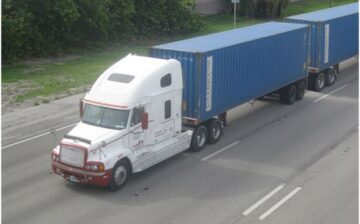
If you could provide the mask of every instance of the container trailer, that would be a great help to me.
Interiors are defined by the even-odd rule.
[[[125,184],[132,173],[139,172],[172,156],[188,149],[199,151],[208,143],[213,144],[222,137],[226,111],[249,101],[271,93],[277,94],[282,102],[290,104],[303,98],[306,86],[309,40],[309,25],[277,22],[270,22],[249,27],[217,33],[152,47],[149,51],[149,57],[129,55],[117,62],[101,74],[80,104],[81,121],[65,136],[52,152],[52,168],[55,173],[64,177],[67,181],[107,186],[113,190],[117,190]]]
[[[339,70],[339,62],[358,55],[358,34],[359,30],[358,17],[358,3],[354,3],[303,14],[288,17],[284,19],[287,22],[306,24],[310,25],[310,63],[308,68],[309,72],[309,77],[308,82],[310,90],[321,91],[325,86],[329,86],[335,83]]]

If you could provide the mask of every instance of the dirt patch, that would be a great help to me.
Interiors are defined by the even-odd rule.
[[[12,107],[13,108],[19,107],[21,103],[16,102],[16,101],[17,96],[23,95],[34,89],[35,89],[35,87],[34,83],[28,80],[20,80],[20,81],[13,83],[2,83],[2,113],[4,113],[12,111]]]
[[[63,55],[65,56],[51,57],[35,59],[29,59],[22,62],[25,65],[32,65],[30,66],[38,65],[42,65],[46,64],[57,63],[61,64],[61,63],[74,60],[80,58],[80,56],[76,55]]]
[[[91,85],[84,87],[72,88],[63,93],[45,97],[39,96],[29,99],[27,99],[22,102],[16,102],[16,98],[27,93],[32,90],[39,88],[32,81],[28,80],[21,80],[15,83],[2,83],[2,114],[4,114],[18,110],[28,107],[36,106],[42,104],[49,103],[52,101],[63,98],[71,96],[79,93],[86,92],[91,89]],[[57,77],[63,82],[64,77]]]

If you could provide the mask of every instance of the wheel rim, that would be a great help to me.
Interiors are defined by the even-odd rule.
[[[220,129],[218,124],[215,124],[212,129],[212,135],[213,139],[216,139],[214,140],[218,139],[221,133],[220,134]]]
[[[198,135],[196,137],[196,142],[199,147],[202,147],[205,143],[205,135],[204,131],[199,131]]]
[[[322,89],[324,86],[324,76],[323,75],[319,75],[316,81],[317,87],[318,89]]]
[[[115,183],[119,186],[123,184],[125,181],[127,177],[127,172],[125,167],[121,165],[116,169],[114,176],[114,179]]]

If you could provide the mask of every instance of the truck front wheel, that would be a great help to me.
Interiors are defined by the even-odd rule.
[[[208,123],[208,141],[210,144],[214,144],[215,143],[220,139],[222,134],[223,134],[223,130],[221,121],[218,119],[212,118],[214,119],[209,120]]]
[[[207,128],[203,125],[200,125],[196,128],[195,128],[191,141],[191,143],[190,150],[196,152],[201,151],[204,147],[206,145],[208,134]]]
[[[111,179],[109,186],[110,190],[115,191],[121,188],[126,184],[128,179],[130,175],[130,167],[129,162],[123,159],[117,162],[112,170]]]

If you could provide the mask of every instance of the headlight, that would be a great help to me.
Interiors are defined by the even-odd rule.
[[[92,166],[91,164],[91,170],[97,171],[98,169],[98,165],[97,164],[93,164]]]
[[[104,164],[100,162],[96,163],[86,164],[85,168],[92,171],[104,171]]]

